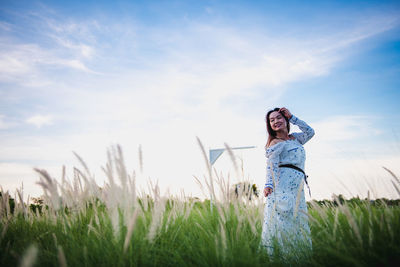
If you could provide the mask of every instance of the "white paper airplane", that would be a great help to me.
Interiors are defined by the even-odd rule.
[[[226,149],[227,148],[221,148],[217,149],[210,149],[209,152],[209,160],[211,165],[213,165],[215,162],[222,154]],[[248,149],[255,148],[255,146],[248,146],[244,147],[239,147],[231,148],[231,150],[244,149]]]

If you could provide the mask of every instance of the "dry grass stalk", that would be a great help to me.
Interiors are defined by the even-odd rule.
[[[223,263],[224,262],[226,258],[227,244],[227,237],[225,223],[220,222],[220,234],[221,246],[216,248],[221,250],[221,255]]]
[[[39,184],[42,188],[44,192],[45,199],[43,200],[54,210],[58,210],[61,206],[62,205],[61,201],[61,197],[60,197],[58,192],[57,181],[54,179],[52,179],[45,169],[43,170],[35,168],[33,169],[40,174],[40,181],[36,183]]]
[[[361,235],[360,230],[356,222],[356,220],[351,213],[348,206],[346,205],[339,205],[339,208],[346,217],[349,223],[349,224],[358,240],[361,245],[363,243]]]
[[[339,209],[335,209],[334,223],[333,228],[333,239],[336,240],[337,226],[338,228],[339,220]]]
[[[2,241],[7,231],[9,223],[9,220],[5,220],[5,223],[4,221],[2,227],[3,225],[3,227],[0,237],[0,242]]]
[[[400,179],[389,169],[385,167],[381,167],[391,174],[392,178],[393,177],[397,183],[398,184],[400,185]]]
[[[156,235],[157,235],[159,228],[161,225],[162,219],[164,214],[166,201],[164,200],[166,199],[160,199],[159,201],[155,202],[155,205],[152,214],[152,219],[147,236],[148,240],[151,242],[153,242]]]
[[[23,184],[21,188],[22,189],[16,189],[16,192],[18,196],[19,202],[15,201],[16,206],[14,211],[16,214],[17,215],[21,211],[25,219],[26,217],[27,219],[28,213],[26,206],[24,202],[23,195]]]
[[[295,207],[294,212],[294,217],[298,216],[297,215],[299,204],[300,204],[301,194],[303,190],[304,186],[304,181],[302,180],[299,186],[298,191],[296,197]]]
[[[142,147],[143,146],[139,145],[138,153],[139,159],[139,163],[140,173],[143,174],[143,156]]]
[[[58,246],[58,256],[59,266],[62,267],[67,267],[67,263],[65,255],[61,246]]]
[[[391,181],[395,189],[400,196],[400,190],[399,186],[395,184],[393,180]]]
[[[193,176],[193,177],[198,185],[200,187],[201,191],[206,198],[208,195],[206,191],[205,191],[206,189],[203,185],[199,178],[194,175]]]
[[[204,147],[199,138],[197,136],[197,140],[202,152],[205,161],[209,176],[209,181],[207,184],[207,180],[205,180],[207,185],[208,186],[211,199],[215,201],[216,199],[216,197],[214,187],[212,171],[211,165],[208,158]]]
[[[34,245],[30,245],[22,257],[21,264],[20,262],[20,267],[30,267],[35,265],[33,264],[35,264],[38,252],[38,248]]]
[[[11,216],[9,201],[10,197],[9,192],[4,192],[2,188],[0,188],[1,194],[2,194],[0,204],[0,219],[7,218],[8,220],[10,215]]]
[[[235,171],[236,174],[238,178],[238,180],[240,180],[239,177],[240,177],[239,174],[239,170],[235,155],[234,154],[232,150],[228,144],[226,143],[224,143],[225,148],[227,151],[233,164]]]
[[[134,227],[138,214],[138,209],[136,209],[133,214],[128,224],[126,237],[125,238],[123,250],[125,254],[127,250],[133,233]]]
[[[87,176],[89,177],[93,176],[90,173],[89,169],[87,165],[79,155],[75,152],[73,152],[73,153],[78,160],[84,168],[85,171]]]

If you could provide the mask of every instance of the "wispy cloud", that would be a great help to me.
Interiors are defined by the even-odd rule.
[[[63,57],[50,49],[46,49],[41,47],[36,44],[21,44],[11,43],[5,44],[0,45],[0,81],[3,82],[18,84],[26,86],[30,86],[41,87],[53,83],[50,73],[54,67],[72,69],[85,72],[92,72],[81,60],[73,57]]]
[[[26,123],[31,124],[37,127],[38,128],[40,128],[45,125],[51,125],[53,121],[53,117],[50,115],[35,115],[31,117],[30,116],[27,120],[26,118]]]
[[[90,22],[91,27],[82,22],[78,23],[58,22],[54,17],[60,18],[59,15],[48,10],[44,14],[40,14],[33,12],[26,14],[20,14],[19,17],[28,25],[19,25],[7,22],[0,22],[1,35],[0,40],[0,82],[4,82],[22,85],[22,86],[37,87],[47,86],[60,80],[52,77],[54,73],[60,70],[73,70],[86,73],[99,74],[89,68],[88,65],[95,54],[95,49],[89,42],[93,42],[90,31],[95,23]],[[20,35],[25,36],[31,36],[26,38],[16,37]]]
[[[379,117],[362,115],[342,115],[340,116],[333,116],[327,117],[320,121],[311,124],[315,130],[316,135],[312,142],[308,145],[312,154],[314,155],[314,158],[323,159],[354,159],[361,156],[368,155],[369,158],[376,158],[385,152],[379,147],[383,144],[380,142],[371,143],[372,140],[379,140],[379,138],[384,132],[374,125],[378,125]],[[364,145],[367,139],[369,143],[369,146]],[[395,151],[390,151],[391,156]]]
[[[377,129],[372,125],[379,119],[376,117],[365,116],[355,115],[345,115],[341,116],[335,116],[326,118],[322,121],[313,124],[319,136],[319,138],[325,142],[334,141],[340,141],[351,140],[368,137],[375,136],[383,133],[383,130]]]

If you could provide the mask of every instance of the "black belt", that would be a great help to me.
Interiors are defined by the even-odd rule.
[[[300,168],[294,165],[290,164],[280,164],[279,167],[285,167],[294,169],[302,173],[303,173],[305,182],[308,188],[310,197],[311,197],[311,193],[310,188],[308,184],[307,177],[308,179],[308,175],[306,175],[304,171]]]

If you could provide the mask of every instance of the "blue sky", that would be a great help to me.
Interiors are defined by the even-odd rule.
[[[122,144],[130,170],[137,169],[137,149],[142,146],[146,168],[142,180],[157,179],[162,188],[178,192],[181,187],[188,193],[199,194],[192,176],[205,173],[205,166],[195,136],[199,137],[207,148],[222,147],[225,141],[231,146],[254,145],[258,147],[244,156],[249,174],[259,186],[263,185],[265,161],[262,150],[266,139],[264,116],[270,108],[284,106],[316,129],[316,136],[305,146],[308,158],[306,164],[315,198],[330,198],[332,193],[341,193],[345,190],[364,196],[369,189],[377,196],[398,197],[390,186],[390,178],[380,166],[387,166],[399,174],[400,130],[399,100],[400,96],[400,4],[393,1],[275,1],[151,1],[3,1],[0,7],[0,186],[12,190],[24,183],[25,191],[32,195],[40,194],[32,167],[47,168],[54,177],[59,177],[63,163],[70,168],[77,163],[70,151],[75,151],[87,161],[100,184],[104,180],[100,168],[105,162],[107,148],[116,143]],[[229,165],[222,157],[217,167],[224,169]]]

